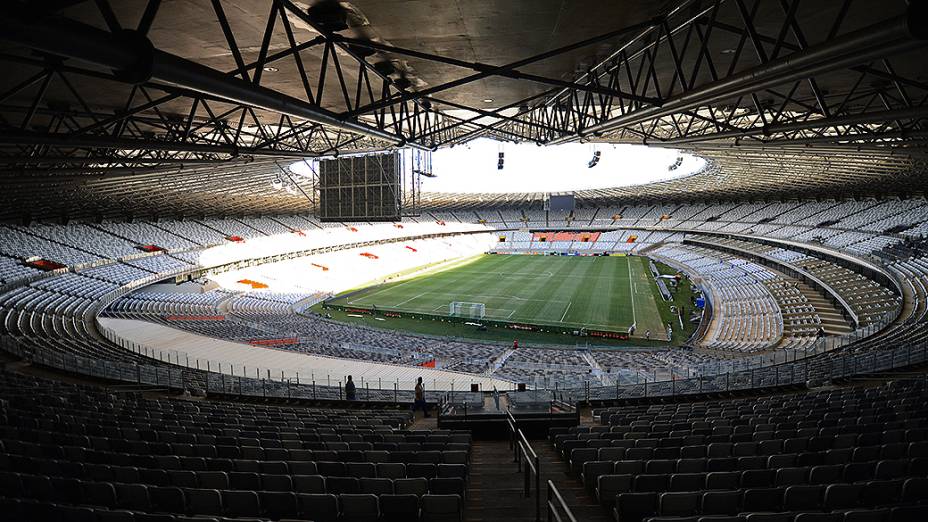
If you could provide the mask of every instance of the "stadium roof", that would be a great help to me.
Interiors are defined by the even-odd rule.
[[[0,8],[0,185],[1,219],[166,215],[247,214],[305,211],[311,203],[301,194],[275,190],[268,183],[292,158],[406,146],[430,148],[460,144],[479,137],[552,144],[580,141],[635,143],[684,149],[707,158],[708,168],[696,176],[650,185],[580,192],[580,198],[661,200],[863,195],[925,191],[928,70],[924,60],[928,21],[925,3],[900,0],[699,0],[649,1],[460,0],[455,2],[360,0],[351,1],[233,0],[162,2],[155,0],[59,0],[46,2],[10,1]],[[527,193],[489,196],[423,195],[425,205],[514,203],[539,196]]]

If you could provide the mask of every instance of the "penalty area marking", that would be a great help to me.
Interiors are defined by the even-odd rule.
[[[421,293],[416,295],[397,304],[392,307],[396,308],[399,308],[400,306],[417,299],[429,292],[423,292]]]
[[[572,301],[569,301],[561,318],[559,322],[563,323],[569,310],[572,303]]]

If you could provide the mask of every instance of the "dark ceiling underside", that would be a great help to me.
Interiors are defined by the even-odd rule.
[[[62,0],[50,2],[6,2],[0,8],[0,220],[126,217],[132,215],[270,214],[309,211],[308,198],[272,188],[270,182],[295,157],[406,146],[434,148],[482,137],[553,144],[579,140],[639,143],[690,150],[711,160],[708,170],[670,183],[579,193],[583,200],[864,196],[925,191],[928,102],[928,66],[924,60],[927,19],[924,3],[899,0],[629,0],[606,2],[595,0],[356,0],[352,2],[271,0]],[[468,196],[441,194],[424,197],[425,206],[512,203],[538,195]],[[311,182],[296,180],[310,193]]]

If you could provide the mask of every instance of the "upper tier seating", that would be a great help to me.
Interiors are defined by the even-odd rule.
[[[113,259],[140,253],[135,244],[120,238],[87,224],[57,225],[39,224],[28,227],[16,227],[20,231],[38,236],[72,248],[91,252],[101,257]]]
[[[262,217],[260,218],[244,218],[239,220],[244,224],[267,235],[288,234],[293,230],[287,227],[286,225],[271,217]]]
[[[150,271],[144,270],[131,265],[120,263],[112,263],[97,267],[83,270],[78,273],[83,276],[101,280],[120,285],[125,285],[135,281],[146,279],[152,275]]]
[[[170,274],[179,271],[192,268],[191,264],[185,262],[173,257],[165,255],[155,255],[126,261],[126,263],[140,269],[156,274]]]
[[[315,221],[303,216],[278,216],[273,219],[288,227],[293,231],[297,231],[317,229],[319,228]]]
[[[227,241],[226,235],[214,229],[195,221],[187,220],[182,221],[174,220],[166,220],[155,223],[157,227],[168,231],[172,234],[195,242],[200,245],[205,246],[219,245],[223,244]]]
[[[114,235],[132,242],[137,245],[154,245],[168,250],[197,248],[199,244],[182,236],[148,223],[142,222],[134,222],[130,223],[122,222],[101,223],[99,227]]]
[[[17,280],[28,278],[42,273],[42,271],[22,264],[20,260],[5,256],[0,256],[0,285],[5,285]]]
[[[233,219],[209,219],[207,220],[200,220],[202,224],[225,235],[227,237],[235,236],[246,239],[264,236],[265,233],[257,229],[246,224],[245,222]]]
[[[23,261],[38,258],[44,259],[65,265],[81,265],[93,263],[104,259],[98,255],[23,232],[19,228],[0,227],[0,253]]]

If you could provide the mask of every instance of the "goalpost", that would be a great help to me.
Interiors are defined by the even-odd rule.
[[[449,308],[449,316],[481,319],[485,317],[485,303],[455,301],[450,303]]]

